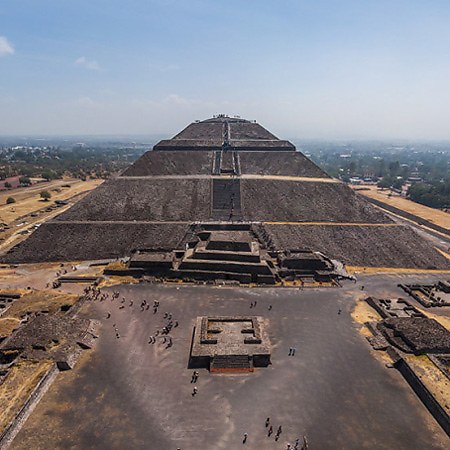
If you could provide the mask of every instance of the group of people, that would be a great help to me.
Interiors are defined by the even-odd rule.
[[[165,324],[161,329],[157,329],[154,335],[149,336],[148,344],[155,344],[159,340],[169,348],[173,346],[173,338],[169,335],[173,328],[180,326],[178,320],[173,320],[173,313],[166,312],[164,315]],[[112,302],[119,299],[120,295],[119,291],[114,291],[110,294],[103,292],[96,286],[89,286],[84,289],[84,299],[90,301],[98,301],[102,302],[109,299]],[[150,309],[150,303],[144,299],[140,304],[141,313]],[[153,314],[157,314],[160,304],[159,300],[154,300],[153,305]],[[123,295],[120,304],[119,309],[125,309],[126,303],[126,299]],[[116,338],[120,339],[120,334],[115,322],[113,326]],[[108,311],[105,319],[109,319],[113,316],[110,311]],[[134,303],[130,298],[128,305],[129,307],[133,307]]]
[[[287,445],[286,450],[308,450],[308,445],[307,441],[306,436],[303,436],[302,442],[302,446],[300,448],[300,438],[296,439],[294,444],[292,446],[289,442]],[[271,437],[274,431],[274,428],[271,422],[270,416],[265,420],[265,427],[267,430],[267,437]],[[275,434],[275,441],[278,441],[281,435],[283,430],[281,425],[279,425]],[[248,437],[248,433],[244,433],[243,440],[243,444],[247,443]]]
[[[292,446],[289,442],[287,445],[286,450],[308,450],[308,445],[307,441],[306,436],[303,436],[302,440],[303,442],[300,448],[300,438],[296,439],[294,444]],[[265,422],[265,427],[267,430],[267,437],[271,437],[274,429],[269,416]],[[280,436],[282,433],[282,427],[283,426],[279,425],[275,434],[275,441],[278,441]],[[243,439],[242,443],[246,445],[248,438],[248,433],[243,433]]]

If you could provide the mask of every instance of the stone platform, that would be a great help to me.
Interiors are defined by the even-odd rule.
[[[263,322],[261,317],[253,316],[221,316],[209,317],[203,316],[197,318],[190,357],[190,367],[207,368],[212,372],[252,372],[254,367],[267,367],[270,363],[270,344],[269,340],[263,331]]]

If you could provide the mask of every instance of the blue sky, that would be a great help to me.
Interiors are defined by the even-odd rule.
[[[450,2],[433,0],[271,0],[210,1],[202,0],[107,0],[2,0],[0,4],[0,134],[131,134],[174,133],[191,121],[222,113],[255,119],[282,137],[331,138],[371,138],[450,139]]]

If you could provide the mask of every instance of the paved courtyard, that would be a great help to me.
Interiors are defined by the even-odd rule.
[[[66,448],[186,450],[211,449],[283,449],[306,434],[310,449],[447,449],[450,441],[398,372],[377,359],[349,314],[357,299],[364,295],[387,296],[405,296],[396,283],[435,280],[437,276],[382,276],[361,276],[357,283],[347,282],[343,288],[300,289],[259,288],[251,289],[139,284],[107,288],[120,291],[119,300],[88,304],[85,315],[101,319],[103,326],[96,350],[84,356],[75,370],[62,373],[36,408],[13,443],[13,449],[34,449]],[[203,369],[199,370],[198,393],[193,397],[192,371],[187,366],[196,316],[225,316],[229,315],[262,316],[272,347],[272,365],[247,374],[212,374]],[[156,344],[147,343],[167,322],[163,315],[168,312],[179,325],[170,331],[174,346],[169,347],[159,335]],[[264,423],[269,416],[275,430],[282,425],[282,432],[278,441],[268,436]],[[153,314],[153,300],[160,301],[158,312]],[[289,356],[290,347],[296,348],[296,356]],[[244,433],[248,433],[247,443],[242,443]],[[143,299],[151,306],[141,308]]]

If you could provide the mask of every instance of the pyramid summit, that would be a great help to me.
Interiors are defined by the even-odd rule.
[[[256,122],[220,115],[209,119],[192,123],[171,139],[160,141],[120,175],[105,182],[68,210],[44,224],[27,239],[2,256],[4,261],[16,263],[110,259],[136,256],[134,260],[142,260],[144,254],[157,265],[171,259],[170,252],[192,250],[202,238],[202,233],[210,232],[198,249],[202,258],[212,258],[207,245],[220,245],[214,234],[220,231],[240,231],[241,235],[235,239],[232,233],[227,238],[237,243],[247,241],[241,234],[247,232],[268,255],[283,254],[284,265],[292,254],[318,252],[328,258],[351,266],[435,269],[449,269],[449,261],[409,227],[395,222],[381,210],[374,206],[343,183],[329,176],[289,142],[278,138]],[[189,261],[185,269],[195,272],[201,264]],[[244,258],[251,259],[252,249],[240,253],[250,253]],[[230,271],[239,269],[229,262]],[[223,258],[236,258],[224,253]]]

